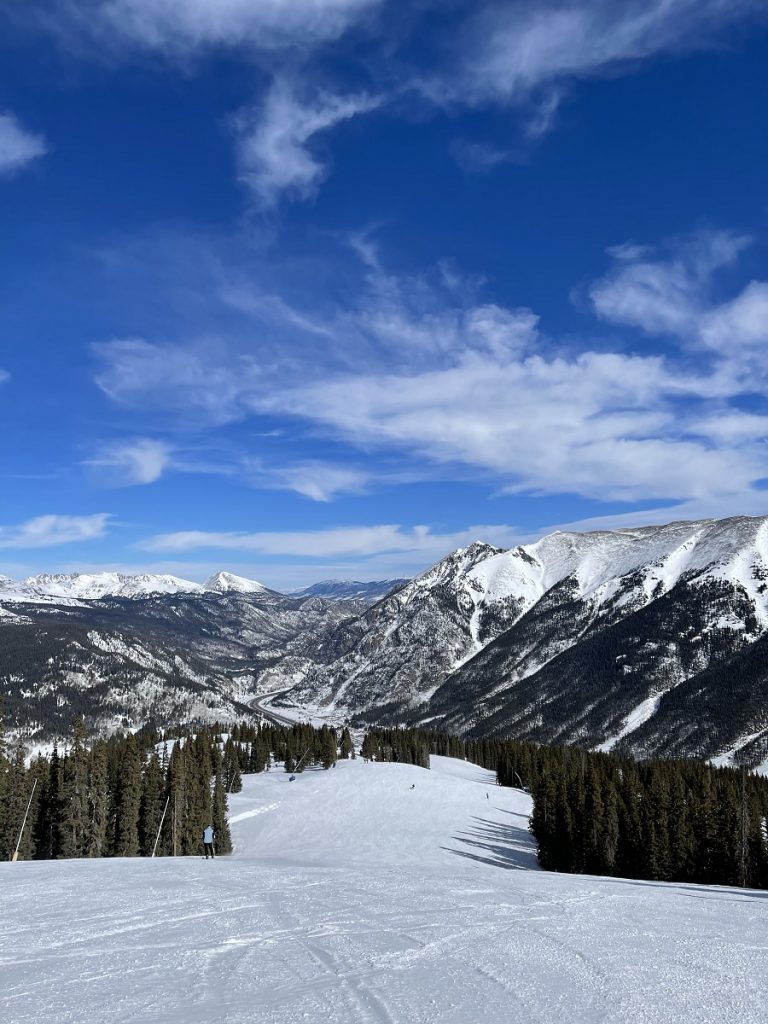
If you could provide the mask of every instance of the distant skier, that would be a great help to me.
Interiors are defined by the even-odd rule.
[[[414,788],[415,790],[415,782],[410,788],[413,790]]]
[[[203,835],[203,842],[205,854],[205,859],[211,858],[215,858],[214,846],[215,838],[215,831],[212,825],[208,825],[204,830]]]

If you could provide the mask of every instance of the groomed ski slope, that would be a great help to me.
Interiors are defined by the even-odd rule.
[[[530,808],[527,795],[494,786],[492,774],[458,761],[433,757],[433,769],[346,762],[329,771],[309,771],[291,783],[282,771],[244,778],[244,791],[230,800],[236,855],[211,862],[197,859],[70,861],[0,865],[0,1018],[7,1024],[150,1024],[305,1024],[546,1024],[619,1021],[636,1024],[759,1024],[768,1016],[768,893],[549,874],[537,870],[526,819]]]

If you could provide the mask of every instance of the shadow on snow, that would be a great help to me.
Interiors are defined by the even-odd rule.
[[[513,818],[519,819],[519,823],[504,824],[478,817],[473,818],[473,827],[452,837],[466,849],[442,848],[456,855],[505,869],[539,870],[534,840],[527,830],[528,816],[504,810]]]

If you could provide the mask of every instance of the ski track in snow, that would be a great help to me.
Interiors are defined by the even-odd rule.
[[[244,791],[230,799],[235,855],[207,863],[200,857],[0,864],[0,960],[2,1017],[10,1024],[252,1024],[482,1024],[555,1024],[560,1021],[614,1024],[755,1024],[765,1021],[768,1002],[768,893],[552,874],[538,871],[527,824],[531,798],[519,791],[497,788],[490,773],[462,762],[433,757],[433,770],[345,761],[329,772],[306,771],[292,784],[282,771],[244,778]]]

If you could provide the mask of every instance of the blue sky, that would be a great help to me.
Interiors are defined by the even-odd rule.
[[[751,0],[669,0],[563,3],[356,0],[54,0],[26,5],[0,0],[0,428],[0,574],[104,568],[171,572],[197,580],[222,567],[285,589],[329,577],[370,579],[412,573],[477,537],[506,547],[556,527],[595,528],[768,511],[768,447],[768,3]]]

